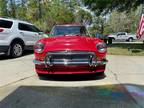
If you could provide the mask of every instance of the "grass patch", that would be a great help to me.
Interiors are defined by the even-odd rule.
[[[140,43],[113,43],[115,44],[108,45],[108,54],[113,55],[123,55],[138,56],[144,56],[144,44]]]

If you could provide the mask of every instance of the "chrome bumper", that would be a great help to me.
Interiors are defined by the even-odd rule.
[[[34,64],[37,65],[44,65],[48,66],[59,65],[65,65],[63,66],[72,65],[87,65],[92,66],[105,65],[108,61],[105,59],[101,61],[84,62],[72,62],[68,61],[60,62],[51,62],[53,63],[43,61],[33,60]]]

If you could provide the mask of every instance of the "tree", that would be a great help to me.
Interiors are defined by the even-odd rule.
[[[17,14],[16,16],[16,10],[17,12],[16,8],[17,8],[15,1],[16,0],[10,0],[9,8],[9,12],[10,16],[13,16],[11,17],[16,18]],[[8,8],[8,7],[7,6],[7,8]]]
[[[44,31],[50,31],[52,27],[56,24],[70,23],[75,22],[76,16],[77,18],[76,12],[80,5],[79,4],[77,1],[78,0],[71,0],[71,2],[67,3],[69,4],[62,2],[64,0],[0,0],[0,15],[2,16],[6,16],[23,20],[26,20],[32,23],[33,23],[38,26]],[[91,16],[89,12],[83,11],[81,15],[83,19],[82,20],[83,24],[84,23],[90,22],[91,18]],[[76,21],[80,21],[79,19]]]
[[[18,19],[27,20],[27,14],[25,13],[28,13],[27,0],[21,0],[21,2],[19,3],[17,3],[17,11],[16,18]]]
[[[8,16],[7,1],[8,2],[7,0],[0,0],[0,16]]]
[[[66,23],[74,22],[74,15],[72,11],[71,13],[71,11],[66,5],[61,3],[60,1],[56,0],[50,1],[52,0],[41,0],[41,10],[40,8],[41,12],[41,18],[39,15],[39,2],[34,2],[36,1],[40,1],[38,0],[33,0],[29,1],[27,8],[28,6],[28,12],[26,18],[27,16],[27,20],[31,21],[37,25],[42,29],[45,31],[50,31],[53,26],[53,25],[57,24]]]
[[[92,17],[91,13],[85,10],[80,8],[80,9],[77,10],[75,17],[76,19],[75,18],[76,22],[78,22],[85,25],[90,25],[92,22]]]
[[[83,0],[86,6],[93,11],[95,11],[97,15],[104,14],[106,14],[113,11],[113,10],[118,11],[122,11],[120,12],[133,10],[137,9],[138,6],[144,2],[143,0]]]
[[[92,25],[92,27],[90,27],[90,32],[93,34],[98,33],[96,32],[103,34],[104,33],[105,23],[105,18],[101,16],[93,16]]]
[[[107,33],[114,33],[122,31],[133,33],[135,33],[136,30],[138,25],[139,19],[140,13],[141,15],[140,7],[135,11],[130,11],[129,13],[123,12],[121,12],[121,13],[117,11],[113,11],[108,20],[105,26],[106,26],[104,32]]]

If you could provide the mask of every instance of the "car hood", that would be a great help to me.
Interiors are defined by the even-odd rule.
[[[59,36],[55,37],[47,38],[43,39],[43,41],[45,44],[45,50],[46,52],[51,51],[56,51],[71,50],[78,50],[82,51],[80,50],[87,51],[96,51],[96,43],[100,41],[99,39],[87,37],[85,36]]]

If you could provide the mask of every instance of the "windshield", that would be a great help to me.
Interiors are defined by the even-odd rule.
[[[51,36],[55,36],[68,35],[84,35],[82,36],[87,35],[88,35],[88,34],[85,27],[83,26],[55,26],[52,31],[51,34]]]

